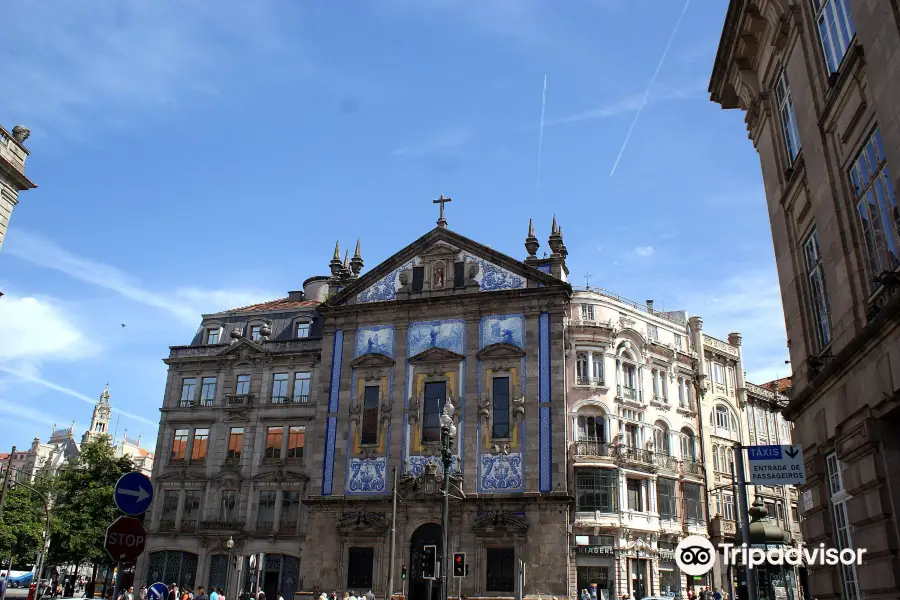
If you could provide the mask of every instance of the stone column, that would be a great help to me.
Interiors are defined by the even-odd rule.
[[[587,373],[588,381],[591,382],[594,380],[593,361],[593,351],[588,349],[587,356]]]
[[[180,531],[183,513],[184,504],[186,491],[182,488],[179,492],[179,499],[176,512],[175,525],[175,530],[176,532]]]

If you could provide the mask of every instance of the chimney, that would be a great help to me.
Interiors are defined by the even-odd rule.
[[[288,291],[288,301],[299,302],[305,300],[304,291],[301,290],[297,291]]]
[[[649,313],[653,313],[654,309],[654,301],[651,299],[647,300],[646,299],[646,303],[647,309]]]
[[[728,334],[728,341],[731,345],[739,347],[741,346],[742,338],[741,333],[733,332]]]

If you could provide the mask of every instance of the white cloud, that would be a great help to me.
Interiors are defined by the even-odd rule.
[[[36,410],[15,402],[7,402],[0,399],[0,418],[6,420],[10,417],[15,417],[16,420],[24,420],[36,424],[46,426],[48,429],[54,426],[61,427],[71,424],[71,418],[67,419],[60,417],[49,416],[45,409]]]
[[[25,297],[9,295],[3,297],[0,312],[0,331],[4,332],[0,340],[0,361],[20,360],[27,361],[50,359],[76,359],[96,355],[100,350],[100,346],[77,327],[73,321],[73,317],[66,312],[59,301],[51,298]]]
[[[703,330],[709,335],[725,340],[730,332],[742,333],[742,353],[744,368],[748,375],[748,381],[759,384],[775,378],[790,375],[790,365],[784,363],[788,356],[784,318],[780,290],[774,267],[770,269],[747,269],[739,274],[722,280],[716,285],[705,289],[691,290],[679,295],[677,304],[687,307],[704,320]]]
[[[16,85],[5,88],[5,111],[32,126],[37,135],[41,129],[56,135],[75,125],[81,134],[95,132],[96,120],[113,121],[127,113],[176,105],[183,94],[210,93],[214,72],[257,52],[268,52],[280,47],[290,3],[245,2],[163,2],[82,0],[62,3],[24,2],[4,20],[4,41],[17,65]]]
[[[654,246],[637,246],[633,251],[635,255],[639,257],[646,258],[654,255],[655,251]]]
[[[194,325],[199,321],[201,314],[225,310],[279,297],[279,295],[259,290],[201,290],[193,288],[178,290],[168,294],[151,291],[142,286],[140,281],[115,266],[80,257],[67,251],[44,237],[18,229],[6,241],[5,252],[42,267],[57,270],[79,280],[114,292],[133,301],[165,311],[184,323]]]
[[[427,139],[411,144],[405,146],[397,150],[392,153],[396,156],[418,157],[437,154],[447,154],[462,147],[470,141],[473,135],[473,131],[466,129],[456,129],[440,132]]]

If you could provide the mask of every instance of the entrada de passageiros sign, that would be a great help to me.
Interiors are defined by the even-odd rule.
[[[794,445],[768,445],[764,446],[753,446],[747,447],[750,478],[749,484],[760,485],[800,485],[806,482],[802,448]]]

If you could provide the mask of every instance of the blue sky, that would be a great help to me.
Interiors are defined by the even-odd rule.
[[[543,252],[554,212],[565,233],[572,283],[598,285],[630,298],[703,316],[708,333],[724,338],[730,330],[743,332],[746,371],[754,382],[789,374],[782,312],[758,160],[739,112],[726,112],[709,102],[706,89],[727,3],[721,0],[692,0],[649,92],[648,88],[684,7],[682,0],[428,0],[357,0],[351,3],[266,1],[22,3],[8,16],[0,45],[11,84],[0,98],[2,124],[30,126],[28,174],[40,187],[22,195],[0,257],[0,425],[0,446],[27,445],[34,436],[46,438],[53,423],[87,426],[92,404],[109,381],[117,431],[154,439],[164,387],[168,346],[189,343],[202,314],[281,296],[311,275],[326,274],[336,238],[346,247],[359,237],[369,269],[434,226],[438,194],[453,196],[446,213],[452,229],[521,259],[529,216],[534,218]],[[539,174],[542,86],[546,74],[547,89]]]

